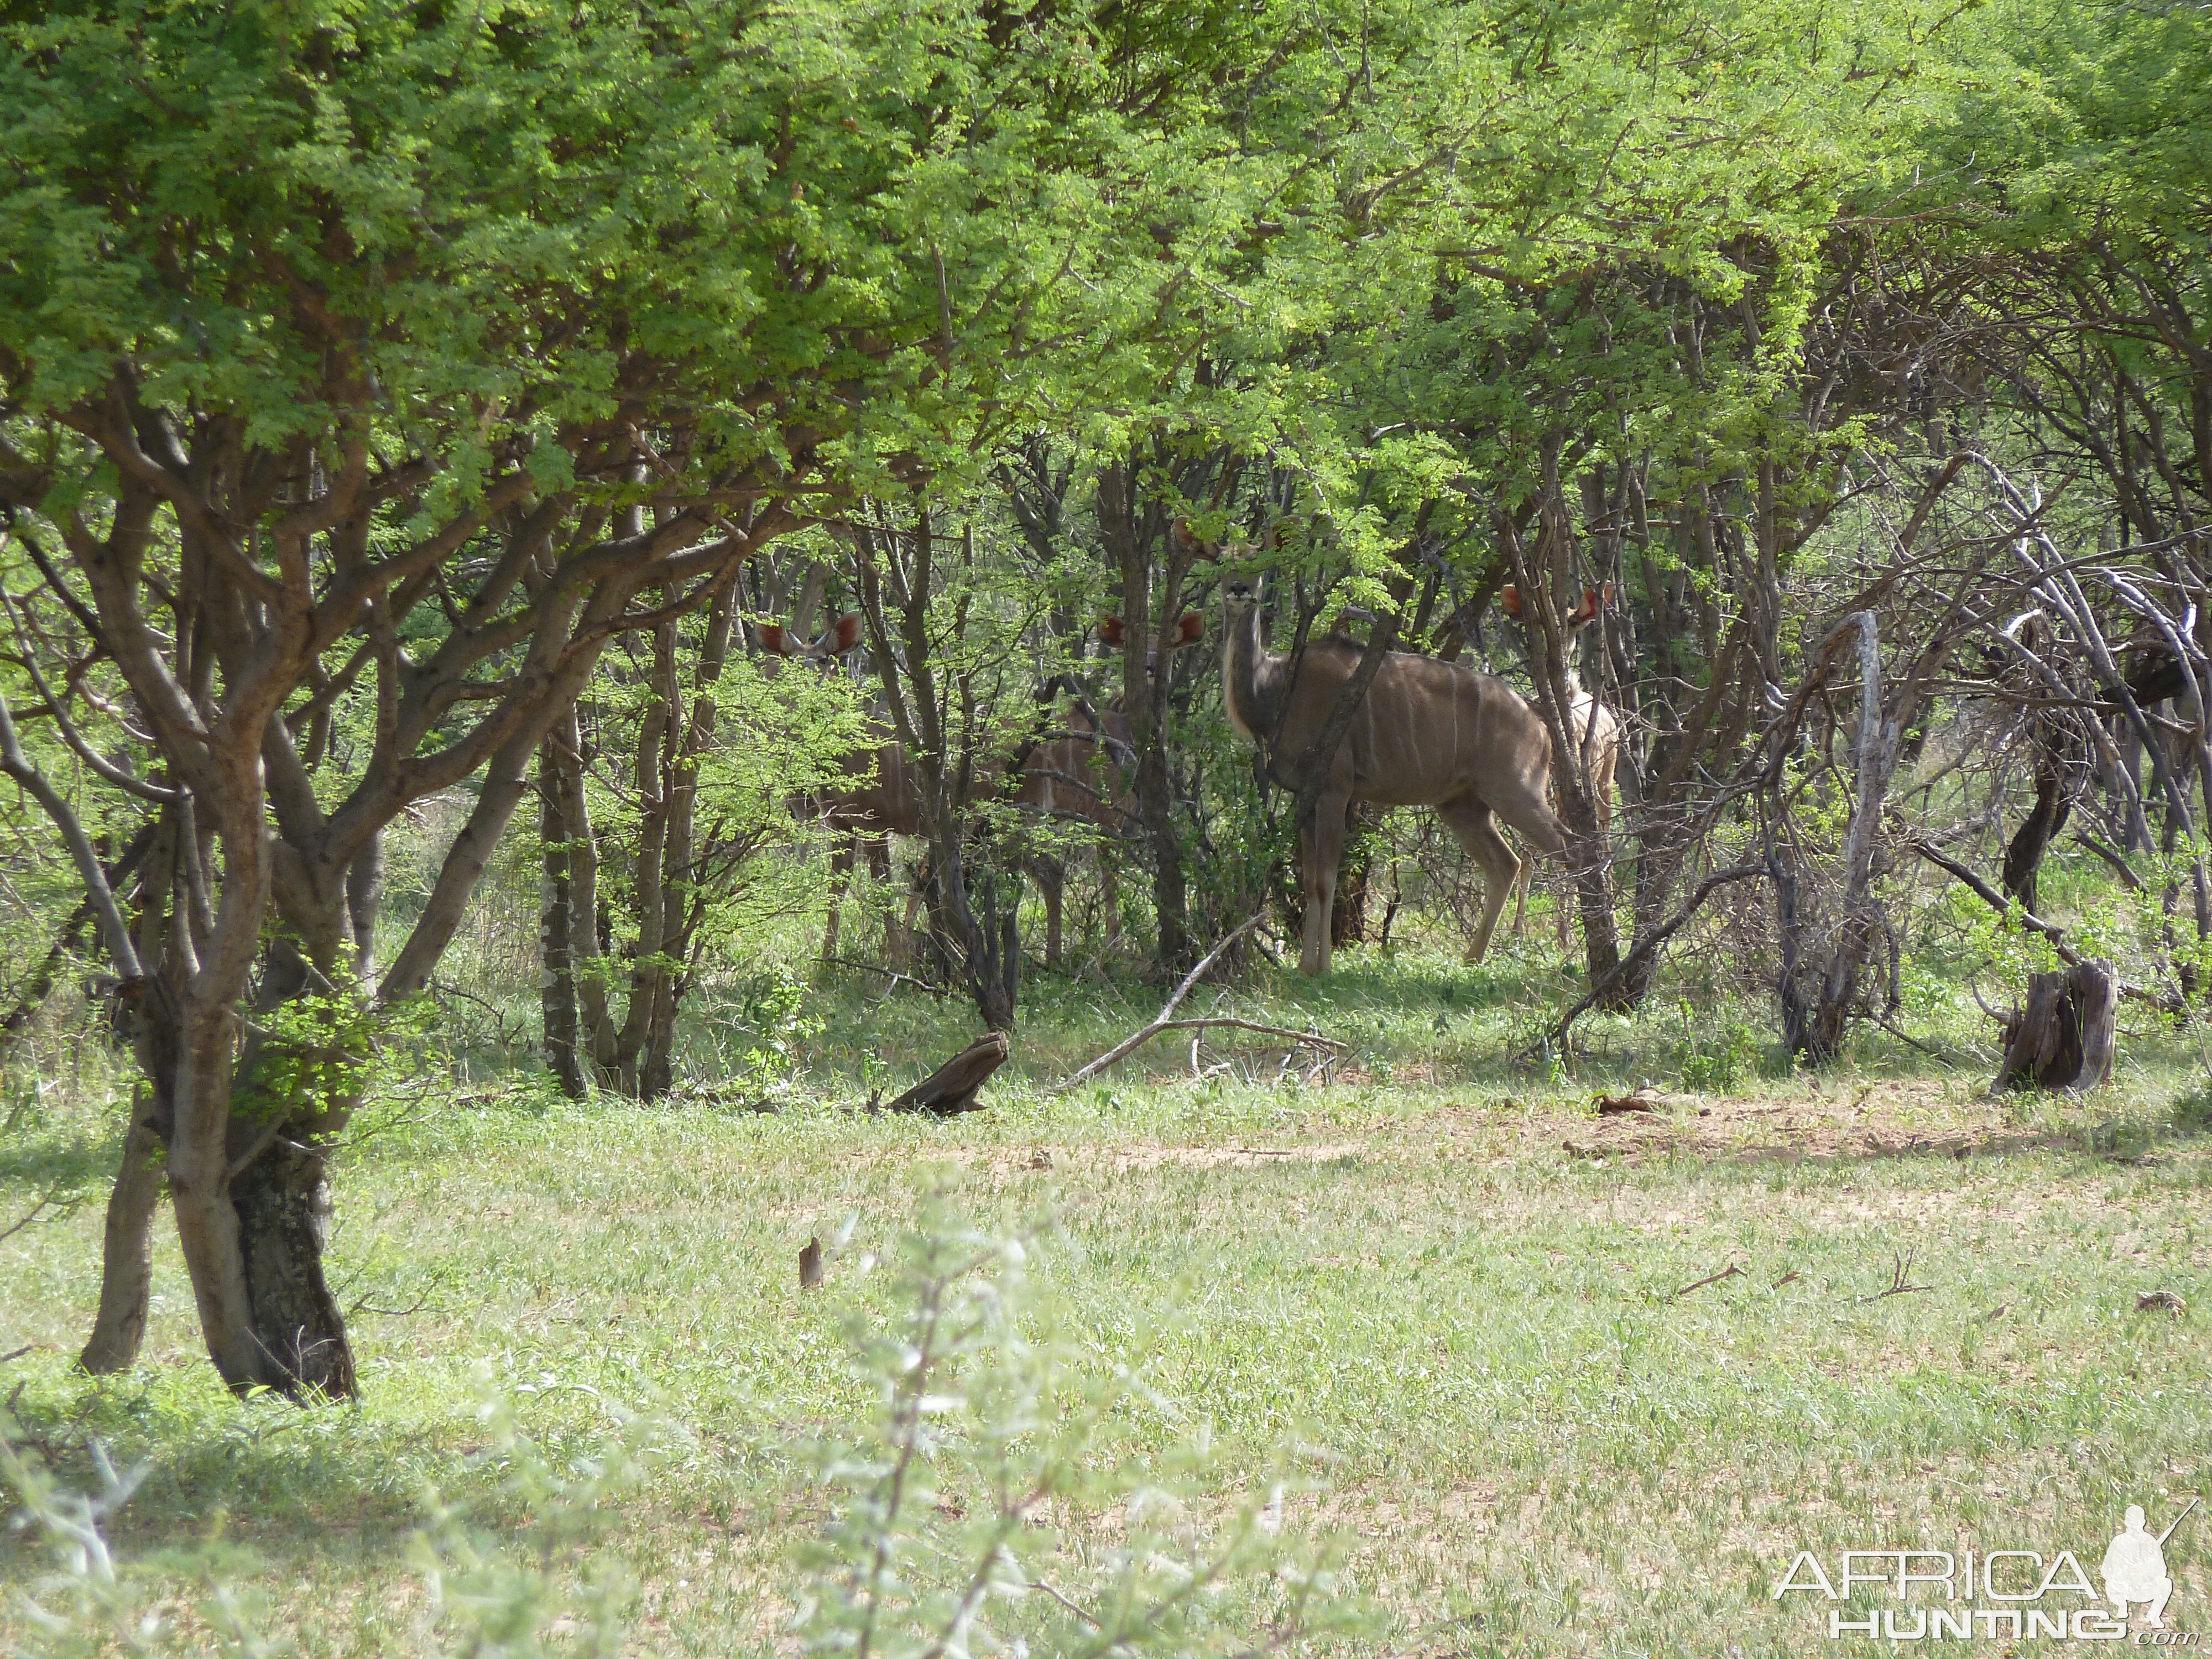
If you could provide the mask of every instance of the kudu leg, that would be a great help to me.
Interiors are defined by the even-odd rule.
[[[836,958],[838,945],[842,908],[854,866],[856,854],[856,837],[848,833],[841,837],[831,860],[828,908],[823,955],[825,961]]]
[[[1572,908],[1563,894],[1555,906],[1555,916],[1559,946],[1563,953],[1571,952],[1572,945],[1570,911]],[[1528,867],[1533,867],[1534,859],[1524,861]]]
[[[1331,921],[1338,870],[1342,856],[1349,800],[1345,796],[1330,793],[1318,801],[1312,822],[1301,827],[1299,838],[1303,933],[1300,969],[1308,975],[1327,975],[1331,970]]]
[[[1484,915],[1467,957],[1469,964],[1479,963],[1485,957],[1508,896],[1520,883],[1523,872],[1522,861],[1496,828],[1490,808],[1465,797],[1438,806],[1438,816],[1484,873],[1486,893]]]
[[[1062,962],[1065,866],[1060,860],[1041,856],[1031,862],[1030,871],[1045,903],[1047,921],[1046,928],[1045,963],[1048,969],[1059,969]]]

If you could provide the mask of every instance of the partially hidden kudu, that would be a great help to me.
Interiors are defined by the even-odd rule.
[[[1542,720],[1504,681],[1466,665],[1395,651],[1384,658],[1332,760],[1312,818],[1299,827],[1303,920],[1302,972],[1325,975],[1330,960],[1329,921],[1350,805],[1431,807],[1485,874],[1486,907],[1468,959],[1482,959],[1522,862],[1497,830],[1500,819],[1546,855],[1563,854],[1568,834],[1548,802],[1552,741]],[[1363,655],[1362,645],[1336,632],[1310,641],[1297,661],[1264,647],[1257,593],[1249,581],[1233,579],[1225,586],[1224,694],[1229,718],[1241,736],[1259,746],[1279,783],[1294,788],[1301,780],[1289,775],[1323,731],[1340,690],[1352,677]]]
[[[1102,711],[1092,704],[1072,675],[1060,675],[1039,690],[1040,701],[1062,693],[1072,698],[1066,731],[1018,758],[1024,781],[1015,803],[1041,816],[1083,818],[1118,840],[1127,836],[1137,807],[1133,788],[1135,769],[1134,728],[1129,716],[1112,702]],[[1060,961],[1065,867],[1061,860],[1043,853],[1029,862],[1047,905],[1047,964],[1056,967]],[[1194,611],[1181,617],[1164,648],[1157,639],[1148,639],[1144,671],[1148,698],[1155,701],[1165,658],[1203,639],[1204,617]],[[1111,861],[1100,860],[1108,942],[1118,936],[1119,918]],[[1099,638],[1109,650],[1125,650],[1128,645],[1127,624],[1120,616],[1109,616],[1100,621]]]
[[[1017,745],[1006,770],[1007,803],[1042,817],[1086,822],[1119,838],[1134,805],[1128,785],[1134,763],[1133,732],[1127,716],[1111,706],[1099,710],[1073,677],[1060,674],[1038,689],[1040,704],[1068,703],[1062,728]],[[818,793],[821,820],[840,841],[833,854],[823,956],[836,955],[843,897],[863,852],[878,882],[889,883],[890,836],[925,837],[921,774],[884,722],[871,726],[872,744],[852,750],[840,761],[846,781]],[[805,660],[825,669],[860,643],[864,619],[848,612],[810,644],[776,623],[759,629],[762,648],[776,658]],[[1025,861],[1044,901],[1047,913],[1046,963],[1057,967],[1061,958],[1066,864],[1057,855],[1042,852]],[[1171,652],[1203,637],[1203,617],[1194,612],[1182,618]],[[1119,617],[1105,618],[1100,636],[1109,647],[1121,648],[1124,628]],[[1118,921],[1109,868],[1106,914],[1109,939]],[[919,890],[909,895],[904,927],[910,937],[920,903]],[[1147,659],[1147,676],[1158,673],[1157,648]]]
[[[835,838],[823,952],[825,958],[836,954],[843,899],[859,857],[865,854],[877,881],[887,884],[890,874],[889,836],[920,837],[923,833],[921,781],[902,744],[890,736],[887,722],[870,721],[871,744],[849,751],[839,759],[844,781],[819,792],[817,799],[823,823]],[[781,624],[763,624],[757,632],[763,651],[774,658],[805,662],[825,672],[860,645],[865,621],[858,612],[839,616],[814,641],[802,641]],[[910,935],[919,900],[910,897],[905,926]]]
[[[1014,803],[1043,818],[1085,821],[1115,839],[1122,836],[1133,804],[1129,786],[1134,766],[1133,730],[1127,716],[1115,708],[1098,708],[1072,675],[1061,674],[1048,681],[1036,693],[1039,702],[1051,706],[1066,699],[1063,729],[1015,757],[1023,778]],[[1056,968],[1062,959],[1066,860],[1053,851],[1039,851],[1026,861],[1046,906],[1046,964]],[[1105,887],[1105,922],[1109,941],[1118,936],[1119,917],[1110,860],[1101,859],[1101,877]]]
[[[1567,696],[1567,736],[1577,752],[1568,757],[1568,764],[1578,767],[1586,760],[1600,835],[1608,835],[1613,814],[1613,796],[1622,732],[1618,717],[1585,689],[1570,654],[1564,677]],[[1612,600],[1612,586],[1585,590],[1581,602],[1563,617],[1565,652]],[[1516,884],[1516,914],[1511,931],[1516,939],[1524,935],[1526,902],[1533,874],[1533,860],[1525,860]],[[1518,620],[1522,613],[1518,586],[1509,584],[1499,592],[1500,605],[1510,617]],[[1559,938],[1563,949],[1568,945],[1568,910],[1563,903],[1557,911]]]

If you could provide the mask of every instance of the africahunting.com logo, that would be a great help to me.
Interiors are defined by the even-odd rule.
[[[2002,1549],[1982,1553],[1891,1549],[1847,1550],[1837,1558],[1833,1574],[1813,1552],[1800,1550],[1772,1591],[1778,1603],[1800,1594],[1851,1607],[1826,1608],[1829,1638],[1862,1637],[1891,1642],[2002,1639],[2126,1640],[2145,1647],[2195,1649],[2201,1644],[2197,1633],[2167,1627],[2166,1615],[2175,1589],[2165,1553],[2166,1543],[2199,1502],[2193,1498],[2162,1530],[2151,1533],[2142,1507],[2131,1505],[2098,1565],[2101,1594],[2072,1550],[2049,1559],[2033,1550]],[[1869,1606],[1893,1596],[1901,1607]]]

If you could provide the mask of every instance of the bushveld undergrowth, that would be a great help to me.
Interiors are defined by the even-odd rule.
[[[1855,1065],[1814,1077],[1779,1064],[1764,1012],[1692,958],[1639,1018],[1590,1022],[1575,1055],[1516,1063],[1516,1037],[1572,987],[1548,949],[1526,943],[1472,970],[1438,955],[1352,953],[1319,984],[1261,965],[1191,1004],[1348,1041],[1332,1066],[1237,1032],[1165,1037],[1076,1091],[1054,1081],[1158,1010],[1158,987],[1097,967],[1032,981],[1014,1058],[978,1114],[940,1124],[857,1113],[871,1085],[905,1083],[971,1033],[967,1009],[873,976],[765,967],[756,1031],[741,1088],[700,1078],[663,1104],[561,1101],[529,1076],[405,1081],[364,1118],[342,1170],[332,1260],[362,1352],[362,1403],[325,1412],[231,1401],[201,1359],[181,1267],[165,1243],[143,1364],[101,1382],[73,1372],[97,1273],[96,1197],[112,1152],[116,1084],[97,1042],[12,1082],[2,1194],[12,1222],[44,1195],[56,1206],[0,1244],[15,1483],[33,1519],[7,1546],[8,1640],[22,1649],[729,1652],[825,1650],[923,1652],[950,1632],[978,1651],[1097,1652],[1124,1626],[1172,1653],[1208,1647],[1442,1654],[1821,1650],[1825,1612],[1769,1594],[1794,1550],[1891,1546],[2100,1549],[2129,1502],[2166,1513],[2206,1484],[2212,1376],[2202,1339],[2212,1156],[2192,1041],[2130,1013],[2118,1085],[2087,1100],[1990,1099],[1987,1022],[1950,1010],[1862,1040]],[[2191,1628],[2212,1604],[2211,1552],[2177,1538],[2175,1617]],[[1591,1097],[1650,1081],[1657,1110],[1596,1116]],[[799,1251],[823,1246],[822,1283],[801,1286]]]

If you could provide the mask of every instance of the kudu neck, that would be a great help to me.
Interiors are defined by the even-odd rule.
[[[1272,732],[1275,720],[1279,673],[1284,659],[1270,657],[1262,644],[1259,606],[1247,604],[1231,611],[1224,633],[1224,690],[1231,721],[1249,740],[1263,741]]]

